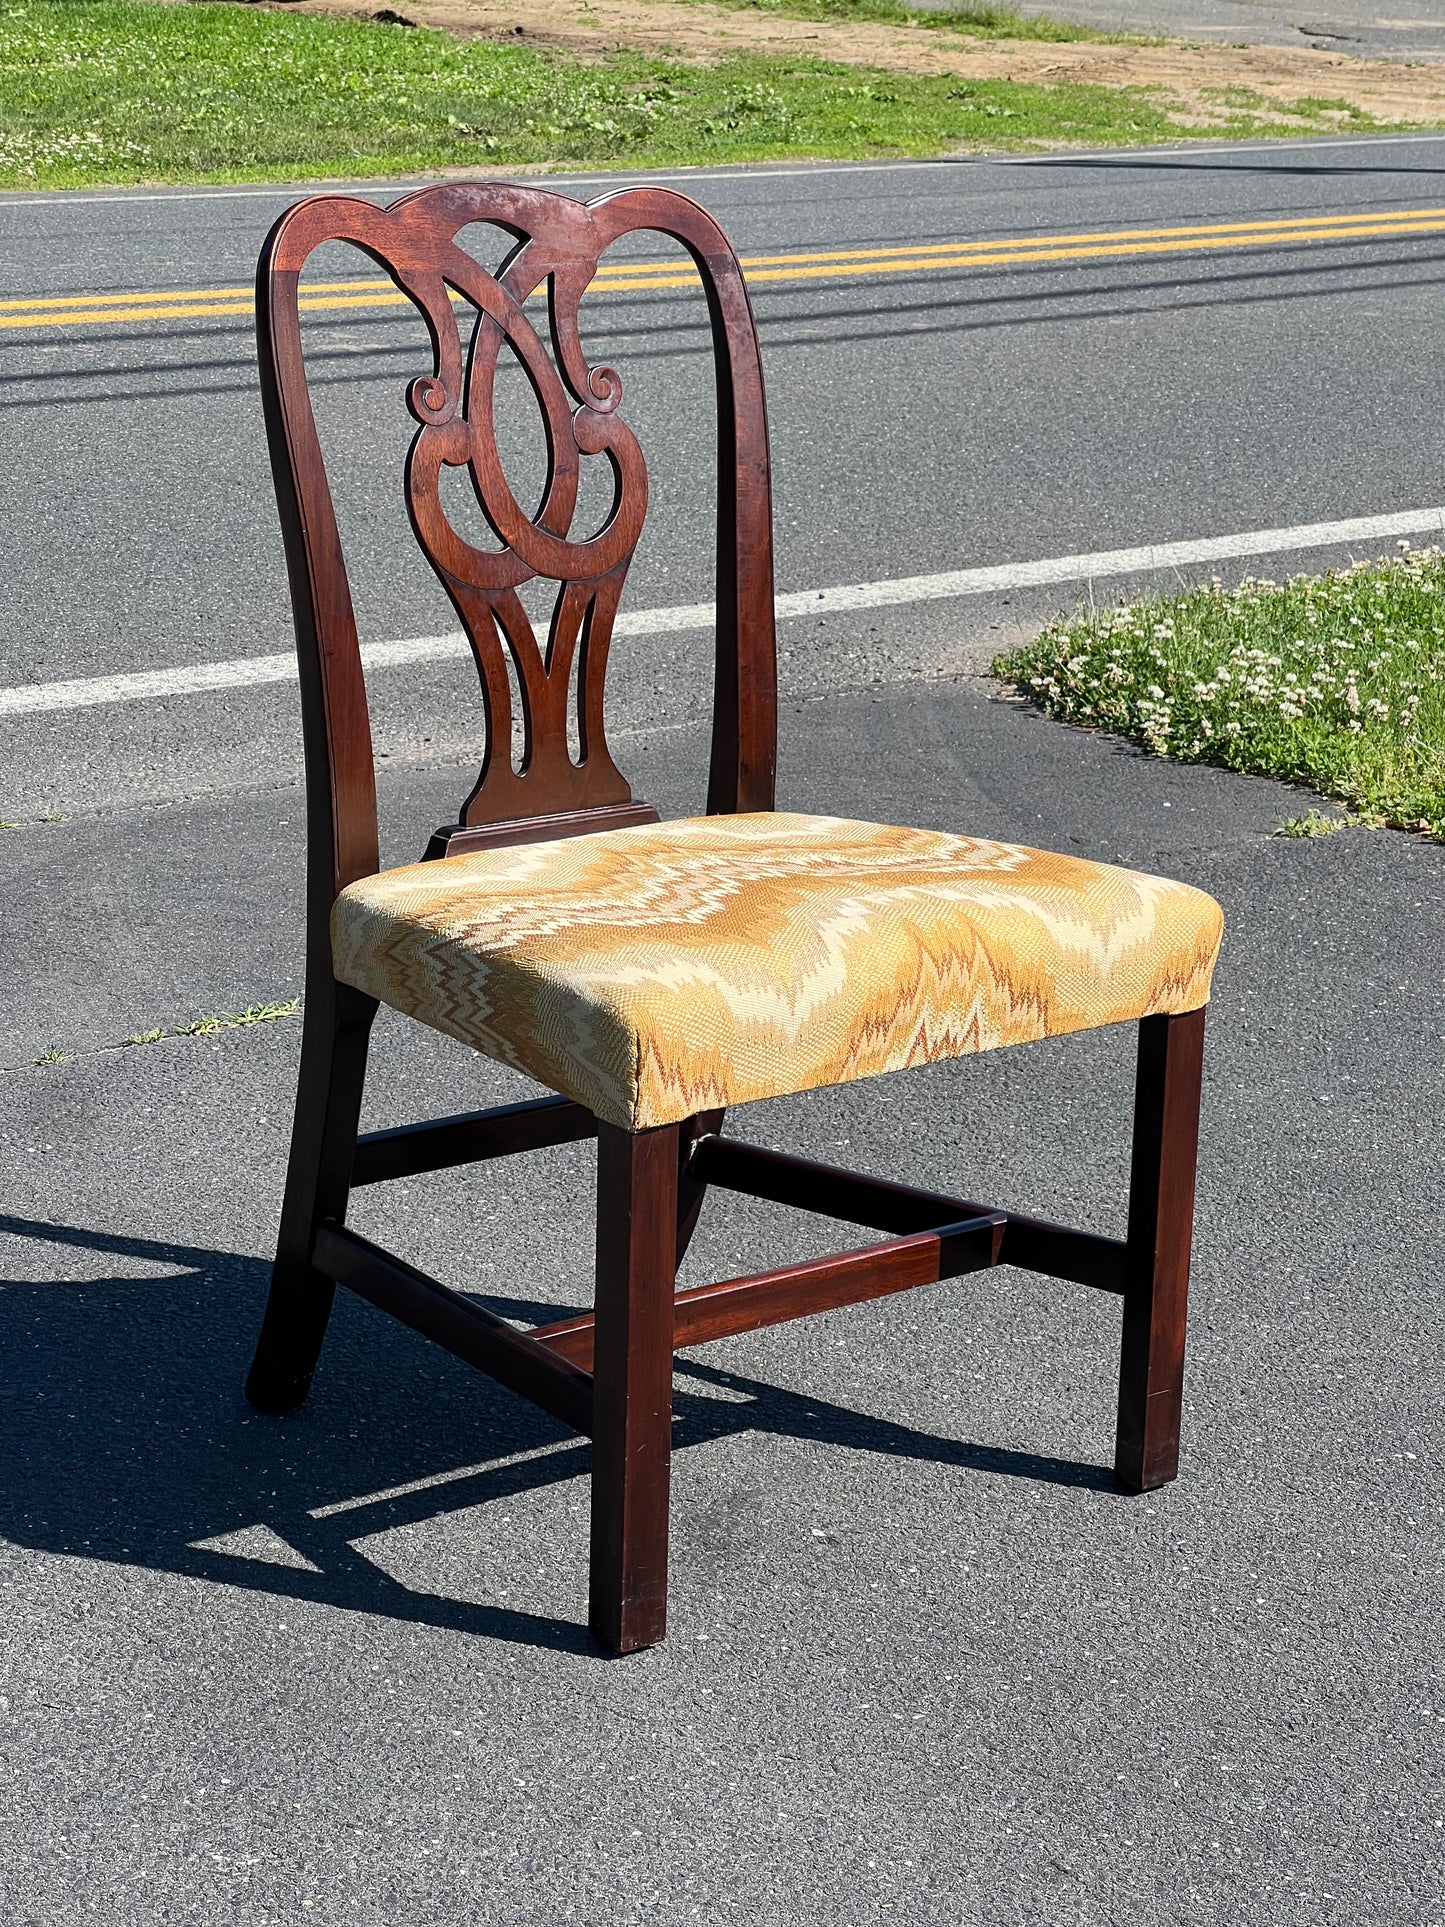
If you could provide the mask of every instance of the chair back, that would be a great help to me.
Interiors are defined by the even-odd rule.
[[[259,357],[268,439],[289,570],[300,672],[307,770],[311,906],[327,910],[337,891],[380,867],[372,744],[357,630],[337,522],[307,386],[299,317],[300,277],[312,252],[329,241],[353,243],[379,265],[421,314],[431,338],[433,369],[409,382],[406,404],[418,425],[406,462],[405,491],[413,532],[459,616],[479,669],[486,740],[481,769],[454,831],[438,833],[447,851],[657,819],[635,798],[607,748],[603,687],[614,619],[648,506],[647,474],[640,446],[620,413],[621,381],[614,369],[587,364],[578,308],[605,251],[623,236],[645,229],[676,239],[693,259],[708,304],[713,340],[717,410],[717,615],[709,812],[771,809],[777,748],[770,463],[757,332],[738,260],[722,229],[691,199],[662,187],[627,188],[587,204],[535,187],[480,182],[431,185],[384,207],[350,196],[308,197],[280,217],[261,252],[257,281]],[[494,385],[504,342],[518,358],[540,411],[548,475],[535,516],[519,507],[497,450]],[[497,548],[477,548],[456,530],[441,501],[442,468],[464,468]],[[606,459],[614,488],[611,508],[595,535],[572,536],[585,457]],[[502,228],[516,243],[493,275],[457,242],[459,231],[478,222]],[[544,648],[517,591],[535,577],[559,584]],[[550,352],[523,307],[545,283]],[[513,679],[518,696],[521,754],[513,760]],[[575,701],[576,754],[569,743],[569,704]],[[465,353],[458,313],[472,318]]]

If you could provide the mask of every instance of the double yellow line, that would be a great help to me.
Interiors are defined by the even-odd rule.
[[[1445,207],[1246,222],[1132,229],[1008,239],[976,239],[923,245],[747,256],[741,260],[749,284],[888,275],[924,275],[955,271],[1332,242],[1347,243],[1445,233]],[[0,330],[40,329],[250,315],[253,298],[250,287],[201,290],[39,297],[0,303]],[[383,278],[306,283],[300,302],[302,309],[340,311],[405,305],[407,299]],[[593,292],[621,294],[694,287],[699,279],[692,268],[671,262],[603,265],[592,283]]]

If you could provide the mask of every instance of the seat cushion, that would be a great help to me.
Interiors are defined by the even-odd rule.
[[[635,1131],[708,1110],[1205,1003],[1222,933],[1222,914],[1212,898],[1189,886],[1094,862],[984,839],[797,814],[762,813],[689,819],[412,864],[352,883],[334,903],[332,934],[336,977],[583,1103],[606,1122]]]

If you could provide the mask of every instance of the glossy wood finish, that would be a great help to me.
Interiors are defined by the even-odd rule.
[[[585,1107],[563,1097],[549,1097],[361,1135],[357,1140],[350,1183],[352,1188],[594,1137],[597,1120]]]
[[[333,1281],[315,1267],[312,1256],[317,1225],[328,1219],[340,1220],[346,1208],[363,1091],[369,1035],[377,1007],[375,1001],[333,981],[328,964],[324,975],[311,978],[304,1026],[298,1094],[277,1250],[265,1314],[246,1388],[246,1397],[261,1410],[280,1413],[300,1403],[308,1393],[324,1337],[334,1294]]]
[[[910,1232],[992,1213],[996,1208],[844,1170],[716,1135],[699,1139],[689,1164],[689,1176],[703,1183],[880,1230]],[[1000,1262],[1121,1294],[1125,1288],[1125,1242],[1005,1211]]]
[[[325,1277],[335,1280],[584,1434],[591,1431],[593,1412],[591,1377],[467,1297],[459,1294],[356,1234],[334,1225],[322,1224],[315,1240],[314,1265]]]
[[[674,1291],[679,1151],[678,1126],[630,1134],[599,1123],[589,1627],[599,1642],[619,1653],[635,1651],[662,1639],[666,1620]]]
[[[715,1110],[693,1117],[681,1129],[679,1135],[679,1165],[677,1263],[681,1265],[700,1218],[707,1191],[707,1180],[695,1168],[695,1149],[700,1139],[715,1135],[721,1131],[725,1114],[722,1110]]]
[[[654,806],[637,800],[585,810],[510,820],[480,826],[463,824],[443,826],[434,833],[424,854],[431,860],[492,849],[656,823],[661,819]]]
[[[1115,1466],[1116,1477],[1130,1491],[1150,1490],[1174,1479],[1178,1465],[1205,1018],[1203,1008],[1183,1015],[1150,1017],[1140,1025]]]
[[[263,402],[291,584],[301,670],[314,892],[324,900],[378,867],[375,790],[365,690],[345,561],[306,383],[298,302],[300,277],[311,255],[326,242],[345,241],[367,253],[414,304],[431,335],[433,368],[410,383],[406,401],[418,426],[406,467],[406,498],[416,536],[460,616],[478,665],[486,735],[482,767],[459,816],[465,826],[574,814],[633,800],[606,742],[603,695],[612,624],[647,508],[647,480],[641,450],[621,414],[622,387],[615,370],[587,363],[578,306],[604,252],[625,236],[644,229],[678,240],[698,268],[712,321],[718,416],[718,541],[715,700],[709,807],[715,810],[771,808],[777,744],[770,472],[761,367],[754,321],[736,255],[710,215],[666,188],[627,188],[585,205],[539,188],[480,182],[428,186],[384,208],[349,196],[319,196],[297,204],[274,225],[258,263],[257,310]],[[519,359],[539,409],[549,457],[549,483],[533,520],[517,505],[495,445],[492,384],[504,345]],[[590,540],[570,539],[584,457],[603,457],[614,477],[613,511]],[[463,468],[497,549],[474,546],[450,521],[440,499],[443,468]],[[494,277],[457,243],[458,233],[477,222],[502,228],[516,243]],[[560,585],[544,650],[516,592],[536,576]],[[524,755],[513,764],[510,658],[520,694]],[[545,288],[551,353],[522,305]],[[575,679],[579,757],[568,749],[568,704]],[[464,351],[453,293],[473,323]]]
[[[878,1245],[678,1292],[673,1300],[673,1341],[678,1349],[881,1297],[996,1266],[1006,1219],[1003,1214],[992,1214]],[[585,1315],[536,1328],[531,1335],[556,1353],[585,1368],[591,1368],[596,1316]]]
[[[469,182],[428,187],[385,208],[341,195],[306,200],[280,218],[262,252],[257,288],[262,393],[296,621],[308,790],[307,994],[300,1085],[272,1290],[246,1391],[259,1407],[282,1412],[307,1394],[338,1281],[594,1440],[589,1624],[610,1651],[631,1652],[661,1639],[665,1627],[673,1349],[1009,1262],[1124,1296],[1117,1476],[1136,1490],[1173,1477],[1177,1461],[1203,1012],[1142,1025],[1128,1239],[1120,1241],[722,1138],[722,1112],[628,1136],[560,1096],[357,1135],[374,1002],[333,979],[329,918],[338,891],[379,868],[376,799],[364,682],[344,557],[306,384],[297,296],[306,262],[327,241],[351,241],[380,265],[426,321],[432,362],[406,389],[416,427],[404,488],[414,533],[457,610],[477,661],[483,756],[457,820],[432,837],[431,858],[651,823],[657,811],[633,796],[606,743],[603,689],[611,630],[647,508],[642,452],[623,419],[618,375],[586,360],[578,305],[605,249],[642,228],[679,240],[698,268],[712,323],[718,421],[717,622],[709,809],[723,812],[772,808],[776,726],[770,476],[761,364],[742,274],[727,240],[704,210],[667,188],[627,188],[586,206],[538,188]],[[595,1137],[599,1146],[595,1311],[526,1333],[344,1227],[351,1187]],[[710,1189],[774,1201],[893,1234],[879,1246],[675,1292],[675,1275]],[[550,473],[535,515],[522,512],[505,477],[493,430],[493,382],[504,348],[520,361],[541,415]],[[613,477],[612,511],[589,537],[572,536],[584,461],[603,460]],[[441,477],[461,469],[493,546],[476,546],[448,519]],[[511,251],[493,276],[459,245],[460,231],[480,221],[510,235]],[[517,592],[538,576],[558,583],[548,637],[539,643]],[[549,341],[537,334],[524,303],[545,292]],[[512,756],[514,688],[524,752]],[[472,319],[464,348],[457,311]]]

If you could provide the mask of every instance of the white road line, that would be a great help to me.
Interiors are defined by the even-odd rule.
[[[1186,156],[1213,157],[1221,155],[1276,153],[1405,144],[1433,144],[1445,140],[1445,134],[1424,131],[1412,134],[1305,139],[1286,138],[1249,144],[1228,141],[1208,146],[1191,143],[1170,147],[1147,146],[1103,149],[1085,148],[1061,149],[1045,154],[979,156],[991,165],[1008,166],[1062,164],[1080,160],[1137,158],[1142,166],[1155,160]]]
[[[710,179],[748,181],[848,173],[958,170],[962,166],[1049,166],[1085,160],[1138,160],[1141,165],[1167,158],[1308,151],[1406,144],[1436,144],[1445,140],[1441,133],[1423,131],[1392,135],[1289,139],[1254,143],[1188,144],[1172,147],[1076,148],[1031,155],[988,155],[866,162],[821,162],[790,166],[767,162],[655,170],[610,170],[595,174],[560,174],[525,167],[491,177],[499,181],[520,179],[539,184],[591,184]],[[318,192],[368,195],[425,185],[433,176],[402,176],[392,181],[267,183],[253,187],[91,191],[59,189],[27,196],[0,193],[0,212],[12,207],[114,206],[191,200],[276,198]]]
[[[1199,564],[1426,535],[1445,537],[1445,507],[1051,558],[988,567],[830,587],[778,595],[775,607],[782,620],[1179,569]],[[166,698],[295,680],[295,656],[289,652],[115,675],[0,688],[0,718]],[[368,669],[466,656],[468,645],[460,632],[361,645]],[[711,626],[716,608],[710,601],[620,614],[615,631],[619,636],[677,633]]]
[[[562,174],[527,166],[486,178],[482,183],[519,181],[542,187],[645,184],[670,181],[709,180],[748,182],[803,176],[952,169],[962,165],[987,165],[1001,157],[981,155],[966,157],[963,162],[934,159],[834,163],[820,162],[789,166],[764,162],[742,166],[706,166],[652,170],[609,170],[599,173]],[[131,204],[219,199],[231,200],[280,199],[314,193],[372,196],[404,192],[431,183],[433,177],[402,177],[389,181],[373,179],[354,182],[281,183],[239,188],[91,192],[56,190],[24,197],[0,194],[0,212],[13,207],[123,206]]]

